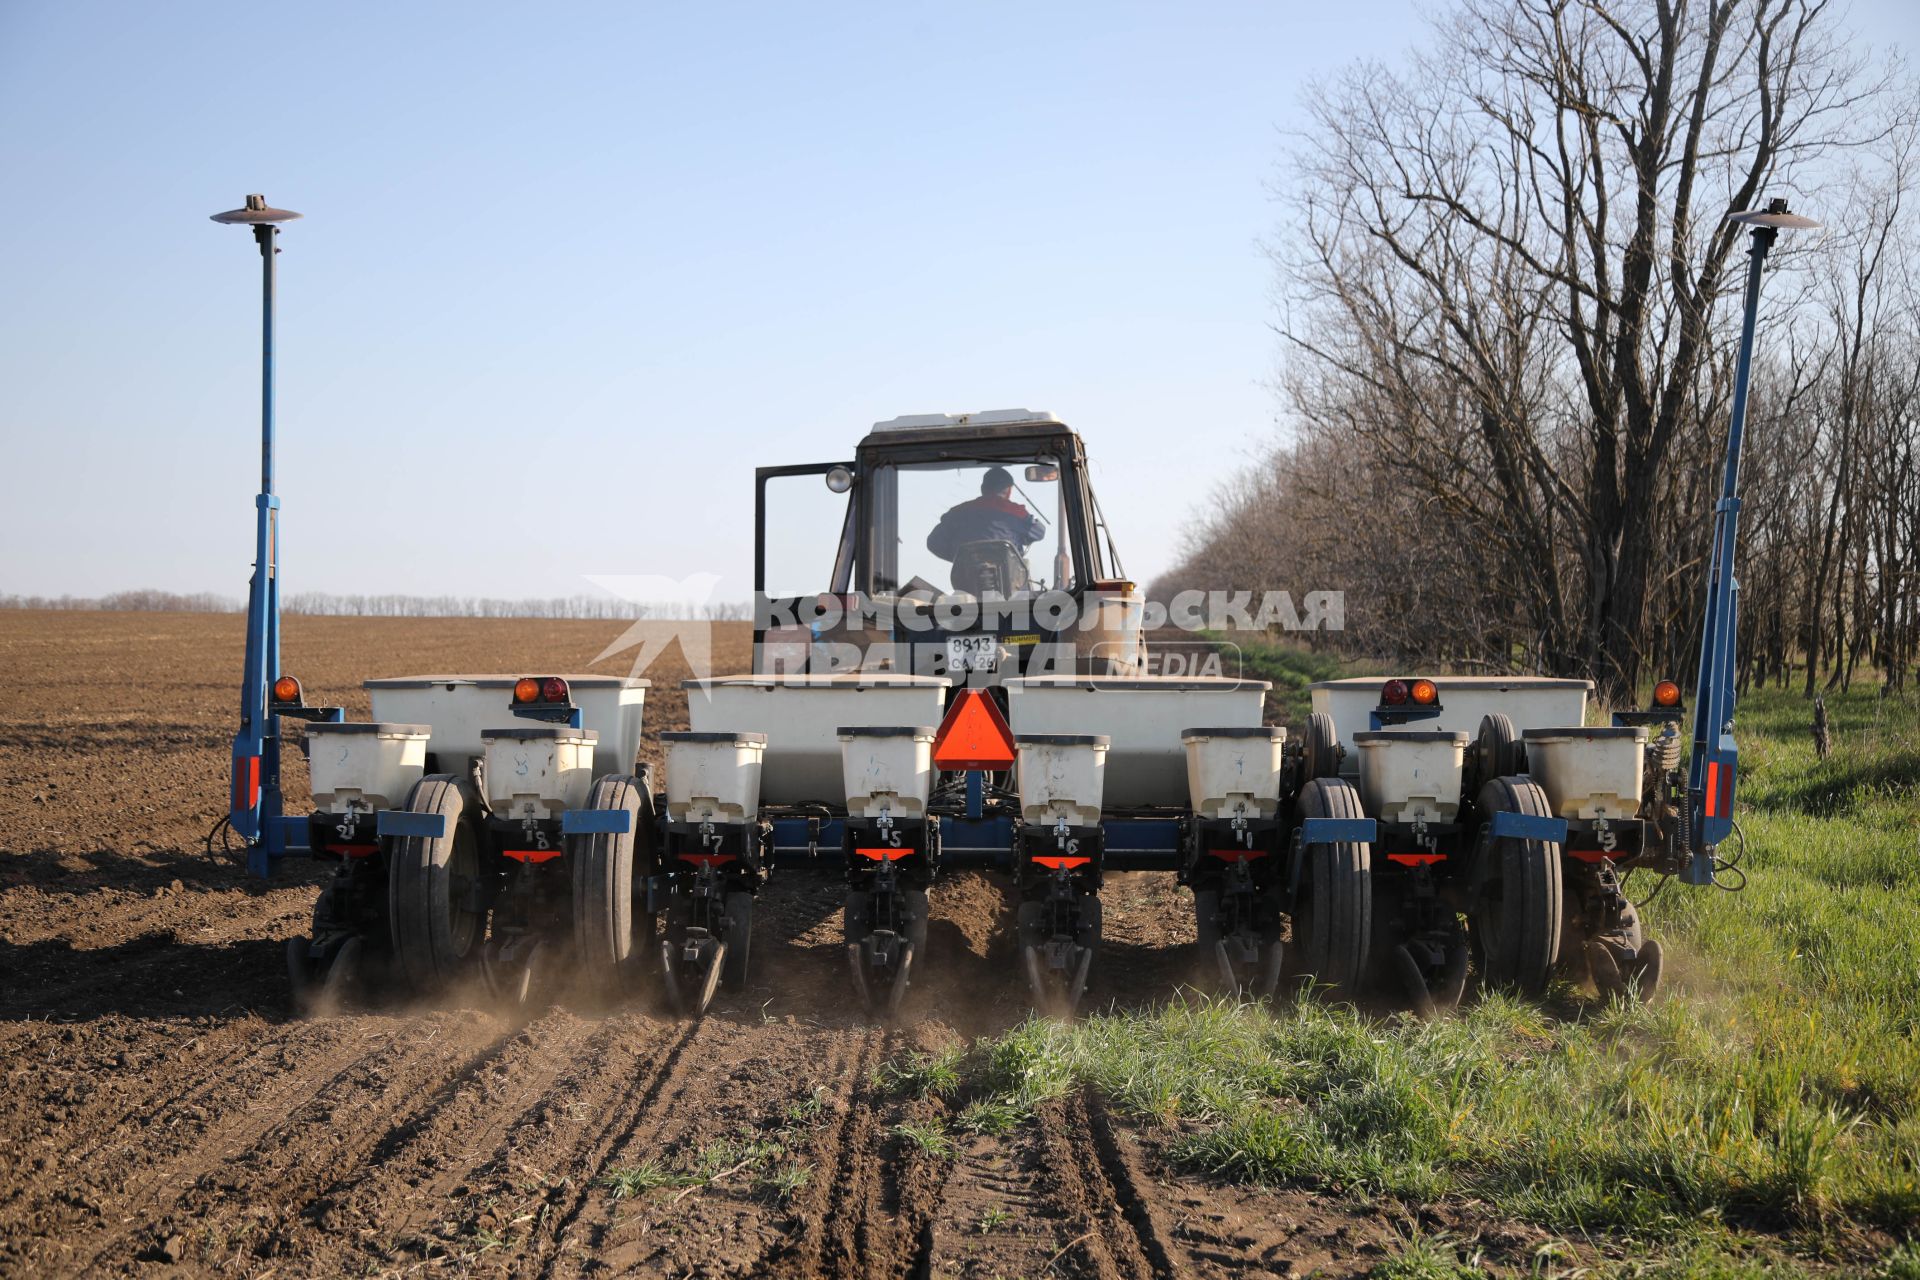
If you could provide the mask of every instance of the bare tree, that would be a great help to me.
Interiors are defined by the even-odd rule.
[[[1279,251],[1290,312],[1282,332],[1306,369],[1292,380],[1291,406],[1306,425],[1359,434],[1378,450],[1398,432],[1409,479],[1470,516],[1539,582],[1526,603],[1551,667],[1594,669],[1616,695],[1636,684],[1646,655],[1647,612],[1662,550],[1661,495],[1677,437],[1695,421],[1716,354],[1712,304],[1737,283],[1738,235],[1723,216],[1793,187],[1810,166],[1864,139],[1861,108],[1885,87],[1837,43],[1824,0],[1461,0],[1407,74],[1360,66],[1322,94],[1287,199],[1296,212],[1294,236]],[[1371,403],[1330,421],[1330,402]]]

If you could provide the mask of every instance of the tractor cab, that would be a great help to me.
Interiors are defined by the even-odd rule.
[[[763,674],[891,671],[991,684],[1007,674],[1130,674],[1142,670],[1141,597],[1125,575],[1090,484],[1080,436],[1047,413],[1015,409],[963,415],[915,415],[876,424],[849,461],[762,468],[757,471],[755,673]]]

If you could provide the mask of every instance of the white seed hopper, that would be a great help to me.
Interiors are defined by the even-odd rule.
[[[1390,822],[1430,821],[1451,822],[1459,811],[1466,753],[1470,740],[1466,732],[1398,728],[1387,731],[1355,733],[1352,757],[1358,760],[1359,787],[1366,814]]]
[[[1261,725],[1268,682],[1230,678],[1042,676],[1007,678],[1009,716],[1014,735],[1101,735],[1111,743],[1105,761],[1105,804],[1109,809],[1154,806],[1185,806],[1188,802],[1187,757],[1181,734],[1195,727],[1253,728]]]
[[[430,726],[432,735],[428,748],[440,773],[464,774],[470,761],[482,754],[484,731],[527,726],[539,722],[514,715],[510,707],[517,676],[452,674],[371,679],[363,683],[371,695],[374,720],[418,723]],[[629,773],[634,769],[641,740],[644,697],[650,681],[641,678],[594,675],[562,675],[582,716],[582,727],[598,734],[592,766],[594,776]]]
[[[1464,732],[1474,739],[1486,714],[1497,712],[1509,716],[1516,731],[1584,725],[1592,680],[1535,677],[1435,676],[1441,710],[1437,716],[1397,726],[1412,730]],[[1309,684],[1312,711],[1331,715],[1341,742],[1349,747],[1341,767],[1344,775],[1357,776],[1361,764],[1353,747],[1356,735],[1374,729],[1369,717],[1379,703],[1384,677],[1357,677]]]
[[[761,800],[775,804],[839,804],[845,795],[840,730],[845,727],[938,725],[942,718],[948,679],[868,671],[835,675],[741,675],[684,681],[693,731],[764,733],[767,741],[761,769]]]
[[[1527,730],[1524,734],[1530,774],[1546,793],[1554,815],[1570,819],[1631,818],[1641,809],[1648,730],[1642,726]]]
[[[676,822],[744,823],[753,821],[758,813],[766,739],[763,734],[744,732],[699,732],[677,731],[660,735],[665,749],[665,784],[668,820]]]
[[[422,775],[431,730],[420,724],[315,721],[305,727],[310,773],[310,790],[315,808],[324,812],[344,813],[355,810],[370,812],[399,808]]]

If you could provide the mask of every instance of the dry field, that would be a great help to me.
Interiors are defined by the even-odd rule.
[[[897,1030],[871,1027],[851,1014],[837,938],[839,891],[831,875],[780,874],[761,898],[753,985],[692,1025],[645,1006],[603,1018],[555,1007],[520,1025],[476,1007],[362,1009],[310,1022],[289,1017],[283,943],[305,929],[320,875],[293,859],[267,884],[200,850],[201,835],[222,810],[242,632],[238,618],[188,615],[0,613],[0,1113],[0,1274],[485,1274],[1206,1276],[1367,1272],[1393,1252],[1405,1222],[1299,1192],[1261,1192],[1174,1175],[1158,1154],[1158,1139],[1109,1114],[1096,1096],[1073,1094],[1001,1138],[941,1129],[950,1102],[890,1085],[886,1066],[1015,1024],[1025,1011],[996,882],[957,875],[935,890],[931,954]],[[292,618],[284,667],[302,676],[314,701],[345,699],[350,716],[367,714],[360,678],[434,670],[581,670],[620,630],[618,623]],[[1114,881],[1097,1003],[1143,1001],[1169,992],[1191,938],[1187,904],[1168,877],[1134,875]],[[678,653],[650,671],[649,737],[686,722]],[[1535,1232],[1480,1220],[1473,1233],[1523,1266]],[[749,640],[739,625],[719,628],[715,665],[740,670]],[[304,798],[304,770],[290,750],[291,809]]]

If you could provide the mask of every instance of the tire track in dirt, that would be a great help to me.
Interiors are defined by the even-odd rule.
[[[936,1254],[935,1226],[945,1190],[954,1170],[954,1154],[913,1151],[896,1174],[897,1200],[895,1216],[897,1232],[892,1274],[923,1280],[931,1276]],[[931,1099],[923,1099],[906,1117],[914,1122],[939,1124],[944,1130],[947,1108]]]
[[[58,1130],[60,1160],[81,1172],[99,1167],[108,1148],[128,1145],[142,1133],[164,1133],[194,1121],[202,1103],[244,1075],[261,1069],[268,1058],[277,1058],[335,1034],[331,1031],[294,1025],[288,1038],[263,1037],[261,1025],[237,1022],[208,1029],[184,1046],[150,1043],[167,1037],[148,1035],[143,1054],[149,1065],[184,1067],[196,1061],[216,1064],[211,1074],[193,1075],[182,1069],[178,1076],[123,1073],[116,1078],[117,1088],[97,1088],[86,1102],[104,1098],[103,1105],[67,1111]],[[0,1203],[1,1213],[33,1189],[29,1183],[14,1187]],[[28,1073],[46,1079],[55,1067],[49,1062],[28,1067]],[[3,1140],[21,1141],[26,1135],[12,1133],[10,1124]],[[59,1052],[58,1042],[49,1051]]]
[[[599,1045],[617,1032],[609,1021],[584,1019],[555,1006],[543,1016],[512,1031],[498,1055],[442,1085],[445,1101],[424,1124],[397,1127],[381,1138],[365,1168],[351,1172],[317,1192],[314,1215],[324,1227],[329,1215],[374,1219],[394,1215],[391,1233],[397,1237],[419,1230],[426,1216],[449,1207],[453,1194],[486,1165],[503,1159],[510,1149],[510,1134],[522,1125],[530,1111],[551,1093],[557,1080],[576,1067],[576,1050],[597,1054]],[[504,1079],[508,1087],[498,1092],[493,1086]]]
[[[166,1187],[183,1183],[208,1151],[270,1125],[314,1088],[323,1087],[329,1072],[336,1080],[374,1035],[367,1026],[348,1025],[345,1038],[315,1029],[293,1042],[276,1033],[230,1069],[218,1070],[169,1114],[152,1116],[153,1123],[119,1126],[137,1140],[110,1150],[101,1143],[94,1159],[50,1164],[45,1175],[32,1180],[25,1196],[8,1203],[5,1214],[10,1230],[26,1223],[43,1244],[62,1251],[61,1270],[77,1269],[71,1254],[77,1248],[92,1250],[95,1260],[151,1219]],[[295,1053],[309,1042],[324,1043],[330,1053],[302,1065]]]
[[[1193,1271],[1183,1256],[1177,1259],[1170,1235],[1145,1194],[1102,1106],[1083,1092],[1039,1109],[1040,1153],[1049,1186],[1065,1219],[1078,1224],[1081,1233],[1059,1256],[1081,1255],[1099,1280],[1186,1280]]]
[[[124,1226],[93,1252],[90,1269],[120,1258],[144,1229],[160,1233],[181,1219],[205,1227],[233,1206],[274,1206],[269,1215],[293,1212],[284,1194],[300,1181],[323,1175],[363,1156],[395,1117],[430,1105],[432,1083],[462,1069],[476,1054],[492,1053],[501,1038],[473,1020],[450,1015],[404,1020],[391,1030],[369,1028],[334,1045],[326,1056],[267,1079],[264,1097],[241,1091],[224,1099],[229,1109],[203,1136],[130,1187],[121,1208]],[[359,1051],[372,1040],[381,1041],[368,1052]],[[422,1039],[417,1033],[428,1025],[434,1029]],[[185,1180],[186,1190],[168,1195]]]
[[[611,1040],[584,1083],[586,1089],[565,1104],[569,1116],[604,1114],[604,1122],[586,1127],[551,1165],[563,1171],[559,1182],[551,1184],[547,1201],[540,1206],[516,1272],[549,1276],[556,1274],[575,1242],[570,1233],[589,1205],[597,1182],[614,1154],[657,1126],[657,1110],[671,1103],[687,1085],[678,1065],[708,1026],[704,1020],[663,1028],[663,1034],[647,1038],[665,1042],[637,1078],[618,1069],[624,1059],[636,1066],[646,1058],[623,1039]],[[509,1163],[531,1171],[531,1161],[521,1156]],[[495,1172],[511,1181],[512,1168]]]
[[[792,1205],[797,1231],[756,1268],[756,1273],[800,1278],[865,1276],[886,1277],[899,1273],[888,1266],[893,1252],[888,1223],[884,1219],[883,1159],[871,1078],[882,1057],[888,1035],[881,1029],[871,1027],[836,1045],[829,1069],[836,1082],[832,1122],[809,1153],[814,1176]]]
[[[555,1006],[531,1022],[502,1026],[499,1039],[438,1083],[417,1111],[398,1114],[363,1150],[280,1184],[278,1194],[284,1216],[275,1225],[271,1252],[301,1256],[315,1269],[339,1273],[376,1267],[388,1261],[395,1245],[408,1240],[425,1241],[434,1225],[452,1221],[476,1236],[479,1229],[459,1192],[480,1167],[500,1158],[509,1145],[508,1133],[549,1093],[557,1079],[576,1066],[575,1051],[583,1044],[615,1034],[605,1021],[581,1018]],[[442,1256],[453,1254],[460,1242],[457,1236],[442,1243]]]

